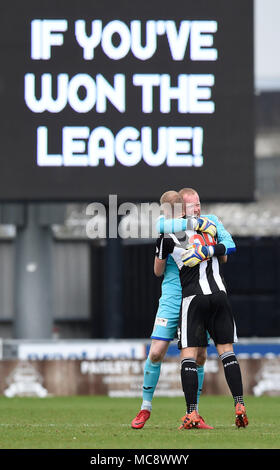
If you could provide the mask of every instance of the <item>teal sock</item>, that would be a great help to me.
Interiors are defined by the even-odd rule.
[[[154,363],[150,361],[149,357],[148,357],[145,364],[144,373],[143,392],[142,397],[143,395],[143,401],[147,402],[151,402],[152,401],[154,392],[157,385],[160,374],[161,364],[161,362]]]
[[[197,368],[198,378],[198,385],[197,402],[197,408],[198,410],[199,399],[202,391],[204,378],[204,366],[199,366],[198,364]]]

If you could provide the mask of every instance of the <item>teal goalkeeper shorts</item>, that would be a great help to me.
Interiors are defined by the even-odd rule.
[[[178,325],[180,316],[181,300],[181,296],[162,296],[159,301],[159,305],[156,316],[152,333],[150,338],[153,339],[168,341],[172,341],[176,338],[178,329]],[[209,345],[210,336],[207,331],[207,339]]]
[[[180,314],[181,300],[181,296],[165,296],[167,295],[161,297],[159,301],[159,305],[156,316],[154,326],[151,337],[152,339],[156,339],[168,341],[172,341],[177,335],[177,332]]]

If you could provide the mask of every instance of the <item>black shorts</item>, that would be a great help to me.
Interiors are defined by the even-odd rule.
[[[207,332],[208,331],[215,344],[222,344],[233,343],[237,341],[235,323],[231,307],[226,293],[222,291],[208,295],[196,295],[184,298],[182,300],[178,333],[178,345],[179,349],[190,347],[205,347],[208,345]]]

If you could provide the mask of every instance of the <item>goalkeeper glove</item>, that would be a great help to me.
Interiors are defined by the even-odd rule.
[[[198,244],[194,244],[188,246],[187,250],[182,253],[181,258],[184,265],[188,267],[193,267],[195,266],[199,263],[205,260],[210,258],[214,254],[214,250],[212,246],[205,246]]]
[[[213,239],[215,237],[217,233],[217,229],[215,224],[210,220],[205,217],[201,217],[197,219],[197,223],[195,227],[194,226],[194,230],[207,233],[211,235]]]

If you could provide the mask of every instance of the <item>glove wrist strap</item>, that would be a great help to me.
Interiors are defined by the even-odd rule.
[[[214,254],[214,247],[212,246],[208,246],[208,249],[209,257],[212,257]]]

